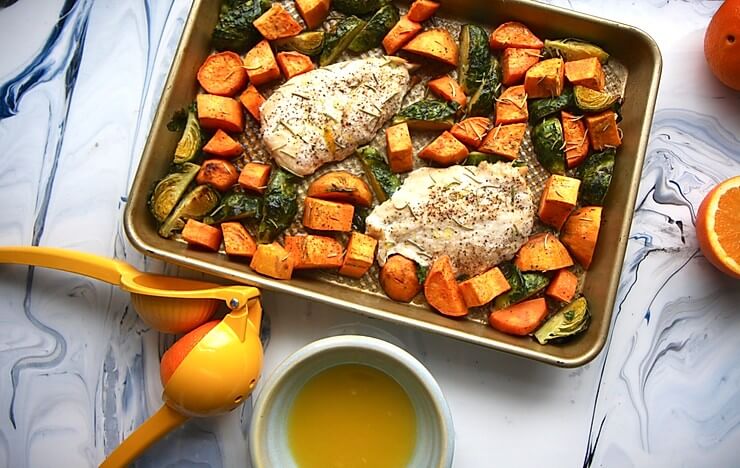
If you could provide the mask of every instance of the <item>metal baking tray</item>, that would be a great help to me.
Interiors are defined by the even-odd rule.
[[[195,0],[191,8],[129,197],[124,217],[125,230],[132,245],[147,255],[224,278],[345,308],[370,317],[378,318],[562,367],[577,367],[585,364],[597,356],[607,339],[653,115],[662,64],[660,52],[652,38],[634,27],[527,0],[464,0],[446,1],[436,16],[443,26],[455,28],[455,23],[471,22],[490,28],[506,21],[514,20],[524,22],[541,38],[560,38],[573,37],[597,43],[610,53],[616,65],[611,71],[622,80],[624,102],[622,127],[625,137],[617,155],[613,181],[604,207],[602,225],[594,261],[581,286],[591,308],[592,322],[587,332],[563,344],[540,345],[529,337],[516,337],[503,334],[485,325],[485,311],[477,310],[466,319],[452,319],[433,312],[422,299],[409,304],[397,303],[387,298],[378,287],[376,266],[362,280],[351,280],[332,273],[300,273],[288,281],[275,280],[253,273],[246,262],[232,259],[224,255],[190,249],[184,242],[160,238],[157,226],[146,205],[152,186],[167,173],[180,134],[166,130],[167,124],[176,111],[189,105],[199,90],[195,77],[198,68],[210,51],[210,35],[217,21],[220,1]],[[257,140],[257,129],[249,116],[250,125],[245,132],[244,142],[255,160],[268,157]],[[529,178],[535,192],[539,192],[545,174],[535,168]],[[354,169],[353,157],[340,167]],[[300,230],[299,222],[290,231]],[[398,2],[402,8],[409,2]]]

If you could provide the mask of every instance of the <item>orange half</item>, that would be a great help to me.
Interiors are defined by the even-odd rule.
[[[716,186],[705,198],[700,206],[697,216],[696,231],[700,248],[705,257],[716,267],[723,272],[735,278],[740,279],[740,176],[736,176],[725,181]]]

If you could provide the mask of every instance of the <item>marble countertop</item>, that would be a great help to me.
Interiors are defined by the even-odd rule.
[[[451,405],[456,431],[455,467],[737,467],[740,442],[740,289],[737,282],[717,273],[699,253],[693,229],[698,202],[714,183],[740,173],[740,94],[722,87],[709,73],[702,56],[703,31],[720,1],[616,0],[555,0],[550,3],[631,24],[647,31],[659,43],[664,59],[663,78],[607,349],[581,369],[561,369],[373,320],[295,298],[264,293],[269,339],[265,360],[265,376],[292,351],[317,338],[347,332],[367,333],[400,344],[423,362],[437,378]],[[149,271],[182,274],[188,273],[143,257],[128,245],[121,225],[126,198],[189,7],[188,0],[96,1],[88,0],[0,1],[0,212],[0,245],[27,244],[63,247],[119,258]],[[102,283],[50,270],[3,266],[0,270],[0,467],[95,466],[126,436],[161,405],[158,359],[173,339],[150,330],[136,316],[125,293]],[[223,417],[190,421],[147,452],[136,466],[248,466],[246,441],[252,402]]]

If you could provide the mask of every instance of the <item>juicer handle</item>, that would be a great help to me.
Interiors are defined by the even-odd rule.
[[[100,468],[122,468],[130,465],[147,449],[156,442],[187,420],[189,418],[164,404],[158,411],[140,426],[131,434],[101,463]]]
[[[59,270],[83,275],[115,285],[120,285],[122,275],[127,272],[136,271],[129,265],[123,262],[92,254],[57,248],[29,246],[14,246],[8,247],[2,246],[0,250],[0,263],[29,265]]]

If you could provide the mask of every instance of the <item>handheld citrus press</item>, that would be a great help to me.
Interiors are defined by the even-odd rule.
[[[76,273],[107,282],[131,293],[132,303],[142,320],[159,331],[173,333],[190,332],[173,345],[167,353],[171,355],[162,371],[164,405],[117,447],[100,467],[116,467],[128,465],[152,444],[192,416],[203,417],[229,412],[243,402],[251,393],[261,372],[263,353],[259,333],[262,313],[258,289],[246,286],[220,286],[216,284],[140,272],[126,263],[90,254],[45,247],[0,247],[0,263],[24,264]],[[222,320],[204,324],[212,315],[220,301],[224,301],[231,310]]]

